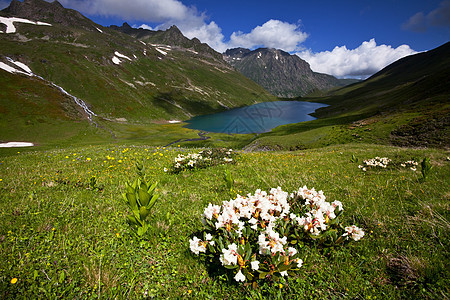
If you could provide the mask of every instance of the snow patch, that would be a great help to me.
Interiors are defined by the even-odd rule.
[[[9,18],[5,17],[0,17],[0,23],[2,23],[6,25],[6,33],[15,33],[16,31],[16,27],[14,26],[14,22],[20,23],[24,23],[36,25],[52,26],[52,25],[48,23],[42,22],[37,21],[37,22],[26,19],[13,17]],[[0,31],[0,33],[3,33],[3,31]]]
[[[0,148],[20,147],[27,147],[34,146],[34,144],[29,142],[8,142],[6,143],[0,143]]]
[[[8,57],[7,56],[7,60],[14,64],[26,72],[32,74],[32,70],[26,65],[25,64],[18,61],[15,61]]]
[[[144,45],[146,45],[146,43],[142,41],[139,41]]]
[[[116,50],[114,54],[118,57],[122,58],[127,59],[130,61],[131,61],[133,60],[128,57],[122,54],[117,51]]]
[[[102,33],[104,32],[100,29],[96,27],[95,28],[101,33]]]
[[[118,57],[114,56],[112,59],[112,62],[117,65],[118,65],[122,62],[121,61]]]
[[[157,51],[164,55],[167,55],[167,52],[164,51],[159,48],[156,48]]]
[[[173,124],[176,123],[181,123],[181,121],[177,120],[170,120],[167,122]]]
[[[8,62],[12,63],[13,64],[17,67],[21,69],[21,70],[18,69],[12,66],[2,62],[0,62],[0,69],[2,69],[10,73],[14,73],[23,74],[28,76],[32,76],[34,75],[31,70],[28,66],[20,62],[15,61],[8,57],[7,58]]]

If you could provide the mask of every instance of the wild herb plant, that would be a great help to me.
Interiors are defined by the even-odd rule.
[[[358,158],[353,154],[352,153],[352,158],[349,160],[353,163],[354,163],[358,162]]]
[[[223,178],[226,184],[227,189],[231,192],[233,191],[234,185],[234,180],[229,169],[226,169],[224,172]]]
[[[132,211],[132,214],[127,216],[127,221],[140,238],[148,231],[148,223],[146,219],[159,196],[156,191],[157,182],[151,184],[145,180],[144,167],[141,162],[135,162],[138,178],[131,184],[127,181],[126,186],[127,191],[123,195],[124,201]]]
[[[422,170],[421,168],[422,178],[419,180],[422,182],[424,182],[430,174],[431,172],[432,166],[430,160],[430,158],[424,158],[421,163]]]

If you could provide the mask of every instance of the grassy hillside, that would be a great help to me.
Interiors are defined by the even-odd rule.
[[[58,150],[21,153],[0,157],[0,294],[2,299],[23,298],[143,298],[218,298],[241,299],[248,298],[315,299],[319,298],[408,299],[442,299],[448,295],[449,203],[448,181],[450,170],[447,152],[432,149],[422,150],[370,145],[351,144],[304,151],[269,153],[239,153],[235,165],[222,165],[176,175],[165,173],[163,168],[170,167],[178,153],[186,154],[187,150],[176,145],[172,148],[109,146],[76,147]],[[289,192],[306,185],[323,191],[329,201],[338,200],[344,204],[343,223],[361,226],[366,233],[361,241],[329,251],[307,246],[299,248],[304,264],[298,273],[276,284],[262,283],[257,290],[243,284],[238,284],[224,272],[211,271],[205,261],[190,253],[188,240],[201,229],[200,215],[209,203],[218,204],[232,197],[222,175],[229,169],[235,181],[233,189],[242,195],[279,186]],[[150,181],[159,181],[158,191],[161,195],[150,217],[151,229],[142,241],[132,237],[125,219],[127,208],[121,198],[126,182],[136,178],[134,165],[137,160],[143,160]],[[420,160],[424,157],[430,157],[433,169],[425,182],[420,183],[421,172],[400,167],[400,163],[413,158]],[[363,171],[357,167],[365,160],[377,156],[393,159],[388,168]],[[96,179],[95,186],[88,185],[93,175]],[[350,162],[353,154],[359,162]]]
[[[261,135],[248,147],[252,148],[281,149],[298,149],[324,146],[334,144],[354,142],[389,144],[420,147],[426,146],[441,147],[449,147],[450,143],[450,100],[450,42],[436,49],[404,58],[392,64],[365,81],[332,92],[327,96],[304,98],[298,99],[308,101],[325,103],[331,106],[318,109],[314,115],[319,119],[310,122],[281,126],[268,133]]]

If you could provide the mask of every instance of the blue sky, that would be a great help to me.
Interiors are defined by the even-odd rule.
[[[338,77],[354,77],[365,78],[401,57],[435,48],[450,40],[450,0],[328,0],[305,1],[299,0],[278,1],[256,0],[126,0],[59,0],[66,7],[76,9],[99,24],[106,26],[113,24],[120,25],[125,21],[135,27],[142,27],[155,30],[168,28],[175,23],[188,38],[196,37],[220,52],[232,47],[244,47],[252,49],[260,47],[268,47],[281,49],[297,55],[309,62],[313,70],[334,75]],[[10,0],[0,0],[0,8],[8,4]]]

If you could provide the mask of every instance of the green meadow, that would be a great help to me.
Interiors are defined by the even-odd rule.
[[[0,298],[5,299],[21,298],[112,299],[172,298],[195,299],[446,299],[449,295],[449,192],[450,164],[448,151],[435,149],[418,149],[358,143],[287,152],[239,152],[235,163],[173,174],[163,171],[171,166],[178,154],[192,153],[201,150],[176,143],[168,147],[107,144],[74,147],[0,150]],[[302,246],[299,250],[304,263],[295,276],[290,276],[278,283],[262,282],[257,289],[243,283],[238,284],[226,271],[211,269],[207,262],[192,254],[189,248],[189,239],[202,229],[201,216],[208,203],[219,204],[236,196],[280,186],[286,191],[294,191],[304,186],[323,191],[329,201],[340,200],[344,206],[343,223],[356,225],[364,229],[365,235],[360,241],[328,251],[319,247]],[[157,191],[160,195],[148,218],[150,228],[141,240],[133,234],[125,219],[129,211],[122,197],[127,183],[137,178],[135,164],[139,161],[143,163],[147,179],[158,184]],[[426,157],[431,159],[432,168],[426,179],[422,180],[420,162],[417,171],[401,167],[402,162],[414,159],[419,162]],[[358,167],[365,159],[388,156],[392,161],[388,167],[363,171]],[[218,144],[239,146],[239,139],[228,143],[225,136],[217,135]],[[232,175],[234,183],[232,192],[223,178],[226,170]],[[144,136],[138,127],[135,135]]]

